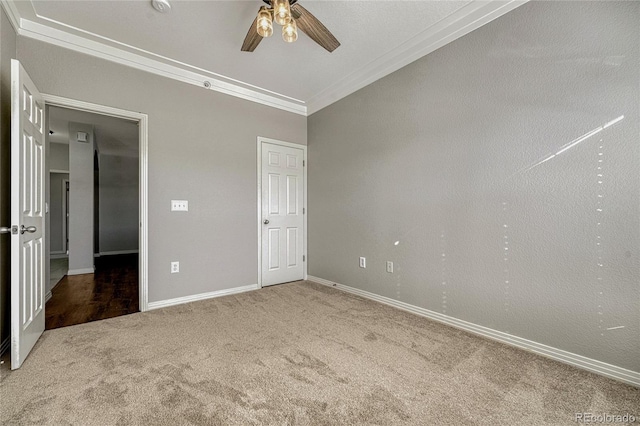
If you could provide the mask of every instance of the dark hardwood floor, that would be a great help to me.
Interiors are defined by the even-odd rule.
[[[138,254],[125,255],[105,256],[96,258],[96,273],[71,276],[64,276],[52,291],[52,298],[45,304],[46,330],[134,313],[139,311],[138,260]]]

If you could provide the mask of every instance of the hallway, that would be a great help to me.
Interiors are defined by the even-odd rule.
[[[65,276],[52,291],[52,297],[47,303],[45,309],[47,330],[129,314],[139,311],[138,286],[138,254],[133,254],[106,256],[96,258],[96,272],[92,274]]]

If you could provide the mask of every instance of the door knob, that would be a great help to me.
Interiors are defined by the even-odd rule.
[[[26,232],[33,233],[35,233],[37,229],[36,226],[33,226],[25,227],[23,224],[20,231],[22,235],[23,234]]]
[[[7,227],[0,227],[0,234],[6,233],[10,233],[11,232],[11,228]]]
[[[266,225],[270,223],[268,219],[265,219],[263,223]]]

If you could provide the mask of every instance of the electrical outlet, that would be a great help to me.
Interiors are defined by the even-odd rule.
[[[364,257],[360,257],[359,260],[359,264],[360,268],[366,268],[366,258]]]
[[[171,273],[179,273],[179,262],[177,261],[173,261],[175,262],[171,262]]]
[[[171,211],[188,211],[188,201],[186,200],[171,200]]]
[[[389,273],[393,273],[393,262],[389,261],[387,261],[386,264],[386,271]]]

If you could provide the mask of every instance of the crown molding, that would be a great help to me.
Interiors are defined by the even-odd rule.
[[[341,99],[478,28],[527,2],[529,0],[473,0],[452,14],[397,47],[333,84],[305,101],[298,100],[199,68],[164,57],[145,50],[123,44],[77,28],[43,18],[54,24],[64,26],[62,30],[21,17],[14,0],[0,0],[1,4],[17,34],[97,57],[140,70],[204,88],[207,81],[211,86],[204,90],[211,90],[304,116],[309,115]]]
[[[246,87],[250,84],[225,81],[213,73],[208,73],[204,70],[193,71],[187,68],[194,68],[185,63],[181,66],[173,65],[147,56],[158,56],[141,49],[135,49],[142,53],[136,53],[98,41],[45,25],[21,17],[12,0],[0,0],[18,35],[34,39],[127,66],[133,68],[201,87],[206,90],[211,90],[304,116],[306,116],[306,107],[302,101],[296,102],[283,95],[279,96],[265,89]],[[100,37],[94,34],[84,32],[89,36]],[[210,87],[206,89],[205,82],[210,82]]]
[[[14,2],[6,0],[0,0],[0,5],[5,12],[15,32],[18,33],[19,31],[21,22],[20,15],[15,6]]]
[[[524,4],[529,0],[517,0],[497,1],[475,0],[455,12],[399,46],[363,67],[359,70],[348,75],[331,86],[307,100],[307,115],[310,115],[372,83],[451,42],[467,34],[518,7]]]

